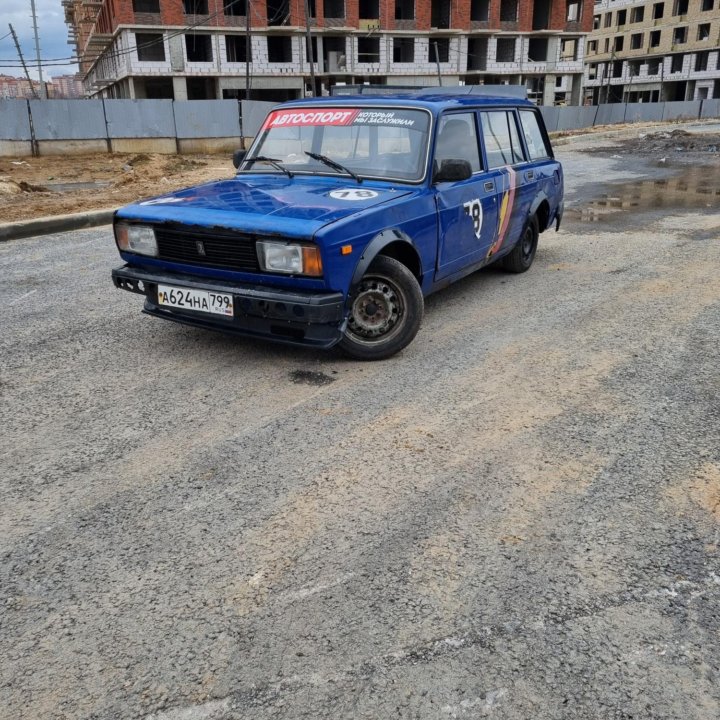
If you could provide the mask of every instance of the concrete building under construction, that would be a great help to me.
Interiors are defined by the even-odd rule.
[[[329,94],[333,85],[364,84],[425,86],[439,84],[490,84],[503,83],[527,85],[529,96],[540,104],[577,104],[581,101],[585,37],[592,27],[592,8],[584,0],[318,0],[63,0],[71,41],[75,42],[87,93],[92,96],[127,98],[171,98],[178,99],[246,98],[280,101],[310,94],[314,72],[316,94]],[[309,33],[313,67],[307,40]]]
[[[720,98],[720,0],[599,0],[594,7],[593,31],[587,42],[585,92],[587,101],[596,104],[607,102],[650,102],[696,100]]]

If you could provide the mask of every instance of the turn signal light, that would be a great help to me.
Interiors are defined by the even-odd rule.
[[[303,246],[302,250],[303,256],[303,274],[316,277],[322,276],[322,262],[319,250],[319,248],[311,246]]]

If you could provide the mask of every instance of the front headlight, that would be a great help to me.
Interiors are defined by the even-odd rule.
[[[141,225],[121,223],[117,223],[114,228],[117,245],[120,250],[148,256],[158,256],[158,251],[157,244],[153,227]]]
[[[270,272],[304,275],[318,277],[322,275],[322,263],[319,248],[313,246],[263,241],[258,241],[257,246],[258,257],[262,270]]]

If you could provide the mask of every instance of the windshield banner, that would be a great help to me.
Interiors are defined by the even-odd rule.
[[[415,126],[418,119],[418,111],[410,111],[376,108],[365,110],[354,108],[346,109],[340,108],[302,110],[298,109],[278,110],[270,113],[262,129],[266,130],[276,128],[304,126],[336,126],[359,125],[375,125],[409,127]]]

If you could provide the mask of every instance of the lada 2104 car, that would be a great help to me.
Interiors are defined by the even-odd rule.
[[[563,208],[563,176],[536,106],[522,98],[427,93],[423,94],[314,98],[281,104],[270,112],[249,151],[235,153],[236,177],[195,187],[123,207],[115,216],[114,233],[124,265],[112,272],[116,287],[145,295],[144,313],[205,328],[321,348],[339,345],[354,358],[382,359],[402,349],[415,337],[423,316],[423,297],[488,264],[498,262],[509,272],[525,272],[534,260],[539,233],[560,222]]]

